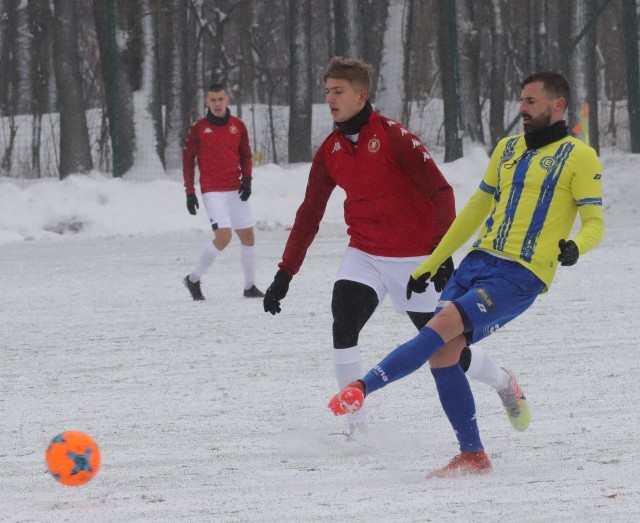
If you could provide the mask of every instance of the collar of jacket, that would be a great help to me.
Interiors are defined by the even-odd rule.
[[[369,101],[367,100],[363,109],[351,118],[343,122],[336,122],[336,125],[340,132],[345,135],[353,135],[359,133],[361,128],[368,123],[371,114],[373,109]]]
[[[565,121],[561,120],[550,126],[542,130],[533,132],[525,133],[524,136],[527,147],[527,149],[538,149],[544,146],[562,139],[568,135],[568,129]]]
[[[221,118],[217,117],[208,109],[207,112],[206,118],[211,125],[218,126],[223,126],[227,124],[230,118],[230,109],[227,107],[225,115]]]

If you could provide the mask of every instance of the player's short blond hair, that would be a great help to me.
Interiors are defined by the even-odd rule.
[[[345,80],[357,86],[370,93],[371,85],[371,74],[374,69],[372,65],[361,60],[353,59],[346,59],[337,55],[330,60],[325,70],[323,79],[326,83],[327,78],[341,79]]]

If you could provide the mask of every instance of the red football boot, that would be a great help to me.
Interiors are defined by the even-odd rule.
[[[337,416],[357,412],[362,407],[364,400],[364,386],[358,381],[357,381],[351,383],[332,398],[328,404],[329,409]]]
[[[466,475],[486,475],[492,473],[492,466],[488,457],[484,451],[476,452],[469,452],[463,451],[450,460],[449,464],[439,469],[434,471],[427,475],[427,479],[438,478],[451,478]]]

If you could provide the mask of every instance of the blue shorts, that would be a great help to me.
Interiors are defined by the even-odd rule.
[[[517,262],[496,257],[484,251],[474,250],[465,257],[448,282],[441,295],[436,314],[451,301],[455,305],[462,317],[465,335],[470,343],[475,343],[493,333],[529,308],[546,286],[535,274]]]

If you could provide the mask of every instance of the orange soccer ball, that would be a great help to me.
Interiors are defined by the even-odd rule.
[[[99,447],[89,435],[78,431],[65,431],[52,439],[46,451],[46,461],[49,471],[56,480],[65,485],[78,486],[86,483],[94,477],[99,469],[101,460]]]

